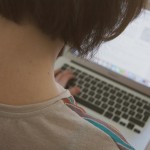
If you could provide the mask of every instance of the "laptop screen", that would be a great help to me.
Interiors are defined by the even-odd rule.
[[[91,61],[104,67],[121,75],[145,86],[150,88],[150,11],[144,11],[137,19],[132,22],[120,36],[113,40],[102,45],[92,59],[90,59]]]

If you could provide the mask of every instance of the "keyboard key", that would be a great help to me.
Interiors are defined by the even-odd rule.
[[[100,83],[96,85],[100,88],[104,87],[103,86],[103,85],[104,84]]]
[[[145,111],[143,109],[139,108],[137,110],[138,113],[143,113]]]
[[[95,94],[93,93],[95,92],[91,91],[90,90],[89,95],[93,96]]]
[[[61,69],[62,71],[67,69],[67,67],[63,66]]]
[[[109,113],[111,112],[107,112],[103,115],[106,117],[110,119],[113,117],[113,114]]]
[[[101,114],[105,113],[104,112],[104,110],[103,109],[98,107],[98,106],[92,104],[82,99],[77,96],[75,96],[76,101],[85,106],[92,109]]]
[[[88,95],[84,94],[83,94],[82,98],[85,99],[87,99]]]
[[[101,103],[100,101],[96,101],[95,103],[98,107]]]
[[[108,103],[108,104],[112,106],[116,103],[115,102],[110,100]]]
[[[146,123],[149,118],[148,114],[147,116],[146,114],[143,119],[144,123],[145,121]]]
[[[123,105],[127,107],[128,105],[129,107],[129,102],[124,102]]]
[[[124,96],[128,93],[126,91],[120,90],[120,91],[123,95]]]
[[[130,107],[133,111],[134,109],[135,111],[136,107],[135,105],[131,105]]]
[[[135,103],[136,101],[133,97],[130,101],[131,103]]]
[[[123,94],[121,92],[117,92],[119,93],[116,93],[117,98],[118,97],[122,97]]]
[[[116,116],[114,116],[113,119],[113,121],[118,122],[120,119],[120,117]]]
[[[120,124],[120,125],[125,126],[127,124],[121,121]]]
[[[144,115],[149,116],[150,116],[150,112],[146,111],[145,110]]]
[[[79,85],[83,85],[85,83],[81,80],[77,83],[79,83]]]
[[[106,102],[108,101],[108,99],[104,97],[103,97],[101,101]]]
[[[98,112],[98,113],[103,114],[104,112],[105,111],[101,108],[98,108],[94,110]]]
[[[130,121],[140,126],[140,127],[144,127],[145,124],[142,122],[132,117],[130,117],[129,120]]]
[[[104,92],[100,89],[98,89],[97,92],[99,94],[103,93]]]
[[[86,89],[85,87],[83,90],[84,93],[87,93],[88,91],[87,87]]]
[[[149,119],[150,115],[150,113],[146,111],[145,113],[144,111],[144,116],[143,121],[145,122]]]
[[[125,95],[122,97],[124,100],[128,100],[129,98],[129,96],[127,95]]]
[[[98,94],[94,97],[97,99],[100,99],[101,97],[102,96]]]
[[[139,101],[141,100],[141,98],[137,97],[134,98]]]
[[[108,84],[109,89],[110,88],[113,88],[114,86],[110,84]]]
[[[130,123],[128,123],[127,128],[132,130],[134,128],[134,124]]]
[[[77,76],[81,79],[83,79],[85,77],[82,75]]]
[[[144,105],[144,109],[145,109],[150,112],[150,106],[146,105]]]
[[[94,85],[97,83],[95,82],[97,81],[93,80],[90,82]]]
[[[85,86],[86,87],[90,87],[90,84],[89,83],[85,83],[84,87]]]
[[[142,115],[140,114],[136,114],[135,118],[136,116],[136,119],[141,119],[142,117]]]
[[[129,114],[132,116],[134,116],[135,112],[131,110],[130,109]]]
[[[137,106],[142,107],[143,105],[143,103],[141,102],[137,102]]]
[[[119,116],[121,115],[121,111],[117,110],[116,110],[115,114]]]
[[[123,114],[122,117],[122,118],[127,119],[128,119],[128,115],[127,114]]]
[[[148,102],[144,100],[140,101],[144,104],[148,104]]]
[[[106,91],[108,91],[110,88],[107,86],[106,85],[103,89]]]
[[[95,78],[96,82],[100,82],[102,80]],[[92,75],[91,77],[93,78]]]
[[[92,79],[88,78],[90,77],[86,77],[84,80],[88,82]]]
[[[113,107],[109,107],[109,109],[108,109],[110,112],[114,112],[115,109]]]
[[[123,100],[119,98],[116,100],[118,103],[122,103]]]
[[[73,72],[74,76],[78,76],[79,72],[74,72],[74,74]]]
[[[117,104],[116,103],[115,108],[120,109],[121,107],[121,105],[119,104]]]
[[[128,108],[124,107],[122,109],[123,112],[127,112],[128,110]]]
[[[115,87],[115,89],[114,87],[115,91],[119,92],[121,90],[119,88]]]
[[[131,98],[135,96],[133,94],[129,94],[127,95]]]
[[[110,94],[108,92],[104,92],[103,94],[105,97],[109,97]]]
[[[70,67],[71,70],[75,70],[75,68],[74,67]]]
[[[93,86],[92,85],[91,90],[95,91],[97,89],[95,88],[97,87]]]
[[[112,90],[111,88],[110,93],[115,94],[116,91],[113,89]]]
[[[139,133],[137,134],[141,133],[141,131],[137,129],[134,129],[134,132]]]
[[[83,71],[82,74],[84,77],[89,76],[85,73]]]
[[[108,84],[104,81],[100,82],[104,85],[106,85]]]
[[[111,100],[115,100],[116,98],[116,96],[112,95],[110,97]]]
[[[66,89],[69,89],[70,87],[74,87],[76,84],[73,82],[69,82],[67,86],[66,85]]]
[[[105,109],[109,106],[107,104],[103,104],[100,106],[104,109]]]
[[[94,98],[90,97],[88,100],[88,101],[93,102],[94,102]]]
[[[98,80],[93,77],[94,76],[89,75],[87,76],[91,79],[90,80],[96,79],[94,80]]]
[[[67,70],[65,69],[70,69],[70,66],[68,64],[64,64],[62,67],[62,69]]]

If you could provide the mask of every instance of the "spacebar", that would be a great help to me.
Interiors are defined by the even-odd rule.
[[[140,127],[144,127],[145,124],[142,122],[132,117],[128,120],[130,121],[140,126]]]
[[[97,107],[93,105],[89,102],[85,101],[84,100],[80,98],[75,96],[75,100],[79,103],[97,112],[101,114],[105,113],[103,112],[105,111],[101,108]]]

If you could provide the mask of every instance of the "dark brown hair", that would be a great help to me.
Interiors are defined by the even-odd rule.
[[[22,20],[26,18],[31,19],[41,31],[48,35],[52,38],[59,38],[63,40],[67,44],[78,50],[81,55],[87,54],[102,43],[110,40],[118,36],[126,27],[129,23],[131,21],[140,13],[145,3],[145,0],[0,0],[0,14],[4,17],[13,21],[20,24]]]

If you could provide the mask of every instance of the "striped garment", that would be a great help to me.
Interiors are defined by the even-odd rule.
[[[96,127],[101,130],[106,134],[112,138],[114,142],[115,142],[120,150],[135,150],[134,148],[130,146],[130,145],[120,133],[116,129],[104,122],[98,119],[96,119],[93,117],[87,114],[81,107],[77,106],[77,104],[73,97],[71,95],[71,97],[63,99],[64,104],[74,111],[75,112],[81,117]]]

